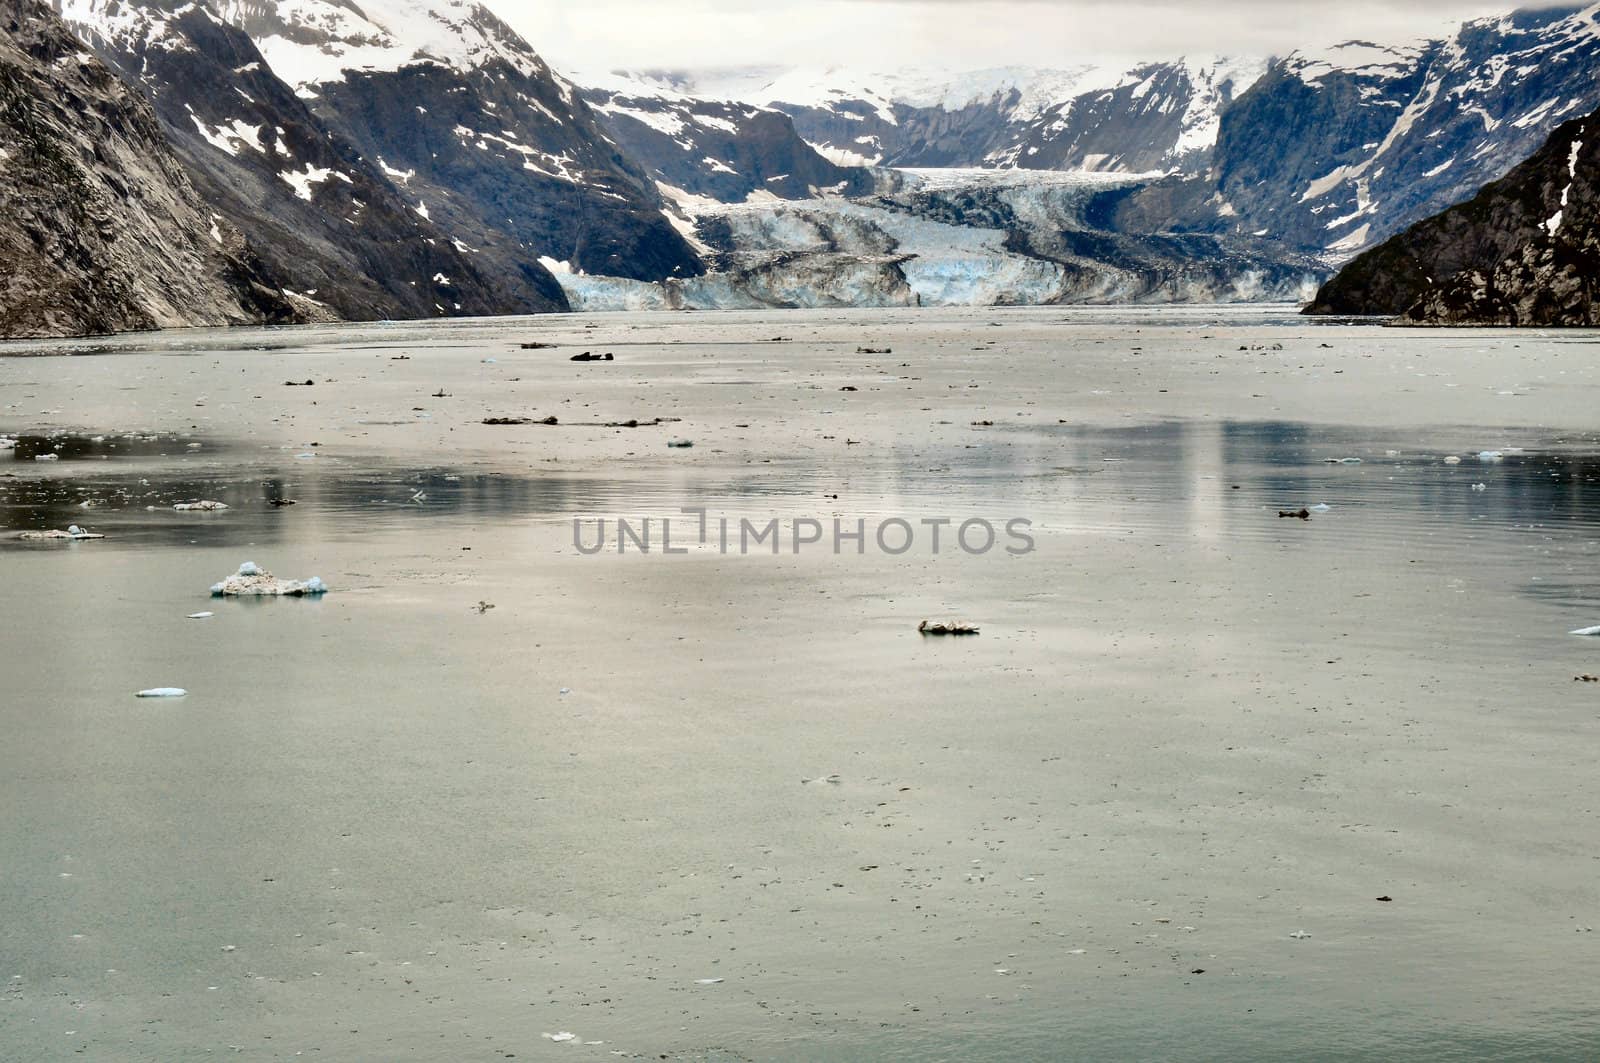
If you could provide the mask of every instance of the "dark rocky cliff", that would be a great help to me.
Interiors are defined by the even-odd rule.
[[[1400,315],[1409,324],[1600,325],[1600,190],[1594,176],[1600,172],[1600,112],[1559,126],[1541,150],[1469,200],[1421,222],[1352,261],[1320,291],[1307,313]]]
[[[85,335],[173,326],[295,321],[299,315],[233,228],[208,208],[189,182],[148,104],[93,56],[48,7],[30,0],[0,0],[0,293],[0,337]]]

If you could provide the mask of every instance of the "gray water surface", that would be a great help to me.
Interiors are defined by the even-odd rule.
[[[0,360],[0,384],[37,389],[0,418],[21,443],[0,461],[0,810],[0,1058],[26,1060],[530,1059],[1595,1059],[1600,1037],[1594,993],[1600,917],[1600,683],[1600,641],[1567,634],[1600,621],[1600,442],[1582,428],[1541,426],[1537,413],[1469,424],[1424,404],[1407,424],[1347,423],[1208,405],[1091,418],[1054,394],[1133,386],[1098,362],[1078,381],[1029,367],[1036,347],[1019,338],[985,414],[963,405],[971,370],[919,363],[905,410],[878,419],[844,413],[830,352],[758,348],[755,338],[810,321],[777,314],[719,356],[712,380],[750,373],[784,416],[742,444],[729,388],[701,382],[669,430],[580,437],[624,452],[547,461],[538,450],[579,436],[476,429],[477,411],[453,414],[464,444],[401,447],[362,433],[361,419],[407,421],[411,398],[283,442],[264,414],[208,424],[119,409],[118,389],[183,366],[213,411],[220,369],[159,347],[84,359]],[[790,552],[792,521],[975,516],[1032,521],[1032,554]],[[674,517],[687,506],[785,527],[781,553],[579,554],[572,518]],[[267,386],[315,367],[320,411],[372,353],[341,350],[338,332],[242,364]],[[218,601],[206,589],[245,561],[333,586],[322,600]],[[1166,318],[1103,322],[1097,335],[1157,348]],[[103,542],[18,543],[15,531],[87,523]],[[565,364],[506,367],[542,393],[568,386]],[[926,617],[978,622],[978,638],[919,638]],[[824,382],[787,410],[790,370]],[[465,378],[502,350],[484,342],[455,370]],[[220,514],[173,513],[174,501],[224,500]],[[680,357],[642,344],[628,371]],[[1231,366],[1245,395],[1264,388],[1253,365]],[[179,701],[135,700],[138,689],[186,687]],[[894,346],[913,353],[925,327],[911,318]],[[673,433],[697,437],[682,454],[661,449]]]

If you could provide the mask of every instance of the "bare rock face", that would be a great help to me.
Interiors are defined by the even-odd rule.
[[[1452,325],[1590,326],[1600,322],[1600,163],[1600,113],[1561,125],[1539,151],[1469,200],[1421,222],[1349,263],[1319,294],[1307,313],[1398,314],[1404,323]]]
[[[253,40],[206,3],[183,0],[57,0],[64,15],[96,52],[149,98],[200,194],[246,235],[273,273],[303,303],[336,318],[359,320],[492,315],[566,309],[566,301],[553,277],[530,259],[520,269],[483,261],[428,215],[427,205],[319,117],[268,64]]]
[[[49,7],[31,0],[0,0],[0,211],[0,338],[75,336],[167,327],[295,321],[302,315],[267,274],[238,231],[209,209],[190,183],[149,105],[85,48]]]

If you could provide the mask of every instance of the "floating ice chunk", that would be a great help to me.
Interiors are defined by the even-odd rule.
[[[1325,503],[1318,503],[1308,507],[1309,510],[1315,512],[1325,512],[1330,511],[1332,507]]]
[[[186,619],[202,619],[214,617],[214,613],[210,611],[204,611],[186,615]]]
[[[1503,460],[1504,452],[1497,450],[1486,450],[1478,453],[1476,458],[1483,463],[1493,463]]]
[[[1487,490],[1487,484],[1480,482],[1472,485],[1471,490],[1475,492],[1483,492]]]
[[[136,697],[142,698],[169,698],[186,696],[187,692],[184,688],[168,687],[160,687],[138,691]]]
[[[237,573],[211,587],[211,594],[215,597],[242,596],[319,596],[328,590],[326,585],[318,576],[303,580],[282,579],[275,577],[252,562],[244,562]]]
[[[712,985],[724,982],[724,978],[703,978],[694,980],[697,985]]]
[[[315,458],[316,454],[312,452],[304,452],[295,455],[296,459],[300,459],[302,460]]]
[[[1300,940],[1308,939],[1312,936],[1310,933],[1303,930],[1297,930],[1289,935],[1291,939]]]
[[[1347,457],[1343,458],[1330,458],[1324,459],[1324,463],[1331,464],[1361,464],[1363,459],[1356,457]]]
[[[218,511],[228,509],[228,505],[219,501],[209,500],[202,500],[191,503],[180,503],[173,506],[174,511]]]
[[[59,455],[52,453],[50,454],[43,454],[34,456],[33,460],[37,462],[42,462],[55,461],[59,460]]]
[[[13,450],[18,442],[15,438],[4,436],[0,436],[0,451],[9,450]]]
[[[104,534],[92,533],[77,525],[72,525],[65,531],[58,530],[38,531],[25,531],[20,533],[19,538],[26,541],[96,540],[105,538]]]
[[[1593,626],[1572,631],[1570,634],[1578,636],[1600,636],[1600,626]]]
[[[549,1033],[542,1033],[543,1037],[554,1042],[568,1042],[576,1039],[576,1035],[570,1032],[562,1031],[553,1034]]]
[[[1444,464],[1449,465],[1459,465],[1461,462],[1461,458],[1455,455],[1445,456],[1443,460]]]

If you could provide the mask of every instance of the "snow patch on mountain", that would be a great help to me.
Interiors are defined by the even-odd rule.
[[[539,76],[547,70],[526,44],[483,5],[466,0],[354,0],[215,0],[222,18],[250,32],[271,68],[289,84],[306,85],[339,79],[345,71],[392,71],[422,62],[469,71],[499,59],[527,76]]]

